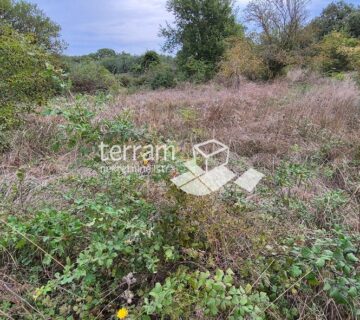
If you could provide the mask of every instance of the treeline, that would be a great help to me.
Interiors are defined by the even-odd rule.
[[[308,21],[307,0],[251,0],[241,14],[244,24],[237,23],[231,1],[198,1],[168,0],[167,8],[175,17],[175,24],[161,28],[161,33],[166,39],[164,50],[172,50],[179,49],[177,56],[177,65],[190,79],[207,80],[218,74],[226,79],[238,79],[243,76],[252,79],[270,79],[281,75],[289,68],[294,66],[310,68],[329,75],[337,74],[344,71],[359,71],[360,61],[359,55],[360,49],[360,9],[343,1],[331,3],[323,10],[320,16]],[[257,32],[250,32],[251,28]]]
[[[252,79],[266,79],[273,78],[282,74],[290,68],[295,66],[314,70],[329,76],[341,76],[341,72],[353,71],[360,72],[360,9],[343,1],[331,3],[322,11],[321,15],[308,22],[306,6],[307,1],[301,0],[284,1],[278,0],[267,0],[263,1],[253,0],[247,6],[244,13],[246,21],[256,26],[260,32],[232,39],[220,65],[220,72],[223,76],[236,78],[243,76]]]
[[[142,88],[170,88],[183,81],[202,82],[218,77],[225,82],[239,84],[243,77],[253,80],[262,80],[271,79],[283,74],[290,68],[295,66],[315,70],[329,76],[343,77],[343,72],[353,71],[358,73],[360,69],[360,9],[343,1],[331,3],[323,11],[320,16],[309,21],[306,6],[307,0],[251,0],[243,11],[236,15],[232,0],[167,0],[167,9],[175,18],[173,25],[168,23],[160,28],[160,34],[165,38],[164,51],[176,55],[172,56],[161,55],[154,51],[149,51],[138,57],[125,52],[117,53],[113,50],[105,48],[84,56],[70,57],[61,55],[67,45],[60,39],[60,26],[52,21],[35,5],[22,0],[0,0],[0,127],[4,129],[14,126],[25,111],[30,111],[53,95],[71,91],[92,94],[101,91],[117,92],[124,89],[131,90]],[[242,16],[243,24],[237,22],[237,16]],[[255,27],[256,32],[250,32],[251,27]]]
[[[94,53],[86,55],[73,57],[63,56],[62,61],[63,68],[69,74],[68,78],[71,88],[75,92],[84,92],[93,94],[99,91],[117,91],[123,88],[147,88],[156,89],[162,87],[167,88],[175,86],[176,82],[176,66],[173,58],[170,56],[161,55],[154,51],[148,51],[143,55],[139,56],[130,54],[125,52],[117,53],[113,49],[103,48]]]

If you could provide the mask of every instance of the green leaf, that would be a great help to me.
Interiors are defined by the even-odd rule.
[[[357,289],[355,287],[351,287],[348,291],[348,294],[352,297],[356,297],[357,295]]]
[[[300,267],[295,265],[290,269],[290,272],[293,277],[297,277],[301,275],[302,273],[302,271]]]
[[[321,257],[322,258],[317,259],[315,263],[317,267],[321,268],[325,266],[325,258]]]
[[[352,262],[358,262],[358,258],[352,253],[348,253],[346,256],[347,259]]]
[[[244,297],[241,297],[240,302],[241,305],[243,306],[247,304],[248,300],[246,296],[242,296]]]

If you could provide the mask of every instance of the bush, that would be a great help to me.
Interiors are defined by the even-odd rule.
[[[69,76],[72,84],[72,90],[75,92],[83,92],[93,94],[100,91],[104,92],[105,91],[114,90],[118,89],[119,85],[114,76],[106,69],[101,65],[95,62],[81,62],[83,63],[76,64],[71,67],[70,74]]]
[[[121,54],[113,57],[109,57],[102,60],[101,63],[107,70],[114,74],[127,73],[129,73],[134,67],[136,63],[138,63],[139,58],[126,53]]]
[[[243,39],[237,39],[231,48],[226,51],[224,59],[220,64],[220,70],[219,72],[220,76],[228,80],[234,81],[238,84],[240,79],[242,76],[252,80],[267,78],[269,75],[269,71],[267,67],[260,57],[255,47],[251,42],[246,39],[242,38]]]
[[[147,71],[152,66],[154,66],[160,64],[160,56],[154,51],[147,51],[144,55],[141,60],[141,68],[143,72]]]
[[[21,35],[9,27],[5,26],[0,26],[0,109],[0,129],[9,128],[16,124],[22,114],[34,110],[38,104],[43,104],[51,96],[59,90],[63,84],[60,77],[61,72],[55,69],[51,63],[52,58],[43,50],[32,43],[32,37]]]
[[[197,83],[203,82],[210,79],[213,75],[214,71],[211,65],[206,62],[202,60],[198,60],[193,57],[190,57],[182,67],[182,69],[184,72],[187,78],[188,79]]]
[[[130,87],[134,86],[134,85],[136,78],[130,74],[128,73],[123,73],[121,74],[117,74],[116,77],[120,84],[122,86],[126,88],[130,88]]]
[[[154,67],[149,71],[148,80],[148,82],[153,90],[160,88],[170,88],[175,86],[176,84],[175,75],[175,71],[170,68],[172,67],[165,65],[158,65]]]
[[[327,74],[337,73],[337,72],[353,70],[360,67],[360,41],[357,39],[349,37],[345,32],[332,32],[324,37],[324,39],[314,47],[317,53],[313,60],[314,67]]]

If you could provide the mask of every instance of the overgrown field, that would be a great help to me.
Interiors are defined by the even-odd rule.
[[[285,78],[266,83],[241,82],[239,88],[228,88],[215,82],[207,85],[185,85],[172,89],[116,95],[76,96],[56,99],[35,114],[27,116],[17,130],[5,133],[2,139],[2,148],[8,150],[1,155],[0,194],[0,319],[116,319],[117,309],[126,308],[129,319],[358,319],[360,315],[360,88],[350,78],[343,80],[327,79],[294,71]],[[254,194],[248,194],[230,184],[217,193],[204,197],[196,197],[183,193],[170,183],[170,178],[182,171],[181,159],[191,155],[192,144],[215,138],[229,146],[231,151],[229,167],[239,174],[252,167],[266,175]],[[98,146],[102,140],[110,145],[173,143],[177,149],[177,160],[167,163],[174,168],[166,174],[125,174],[109,169],[100,160]]]

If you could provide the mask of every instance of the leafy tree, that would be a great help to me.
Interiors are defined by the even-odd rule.
[[[359,70],[360,64],[360,40],[351,37],[344,32],[339,32],[333,31],[333,32],[325,36],[321,42],[316,45],[317,54],[314,58],[315,66],[324,72],[330,74],[343,71],[355,70]]]
[[[347,30],[350,35],[354,37],[360,38],[360,10],[356,10],[356,11],[351,13],[349,16],[347,23]]]
[[[160,64],[160,56],[154,51],[150,50],[145,53],[141,60],[141,68],[143,72],[147,71],[150,67],[156,65]]]
[[[232,9],[232,2],[229,0],[167,0],[167,10],[175,15],[175,25],[173,26],[167,23],[166,27],[161,27],[160,34],[167,39],[164,45],[164,50],[172,52],[176,49],[180,49],[178,53],[178,62],[183,68],[191,60],[198,61],[200,66],[208,65],[208,73],[213,72],[225,49],[225,39],[230,36],[240,34],[242,30],[241,26],[236,23],[235,16]]]
[[[97,59],[102,59],[106,58],[115,57],[116,55],[116,54],[115,50],[107,48],[101,48],[103,49],[99,49],[94,55],[94,58]]]
[[[137,62],[138,64],[139,57],[131,55],[131,54],[124,52],[121,53],[113,57],[109,57],[101,60],[101,64],[109,71],[114,74],[129,73],[135,65]]]
[[[60,33],[61,27],[55,23],[40,10],[36,4],[29,3],[22,0],[18,1],[10,0],[0,0],[0,21],[8,24],[14,29],[20,33],[34,35],[34,40],[45,49],[55,53],[60,53],[66,46],[64,42],[60,38]]]
[[[112,74],[104,67],[98,63],[93,61],[84,62],[78,63],[72,66],[70,70],[70,78],[72,85],[72,90],[75,92],[87,93],[94,94],[98,92],[104,92],[110,90],[116,90],[119,88],[119,84],[113,74]]]
[[[237,86],[239,85],[242,77],[245,77],[252,80],[267,78],[269,73],[267,67],[261,58],[259,52],[259,47],[254,44],[250,39],[242,38],[236,38],[231,42],[233,42],[226,52],[223,60],[220,65],[219,75],[231,84]]]
[[[303,34],[309,31],[304,28],[307,16],[306,6],[307,0],[251,0],[245,10],[245,15],[247,22],[254,23],[260,30],[258,41],[262,47],[262,57],[271,72],[274,76],[281,72],[284,67],[291,63],[291,57],[297,50],[301,49],[307,45],[308,37]]]
[[[331,3],[324,9],[319,17],[315,18],[312,22],[315,26],[317,30],[317,35],[320,40],[322,38],[333,31],[348,31],[351,36],[360,37],[360,10],[355,8],[352,4],[349,4],[342,0],[340,1]]]
[[[33,110],[37,105],[46,101],[62,84],[60,77],[59,79],[60,72],[55,69],[51,63],[51,56],[44,50],[33,44],[31,36],[24,36],[7,26],[0,26],[0,125],[0,129],[6,129],[17,123],[20,116],[25,112]]]

